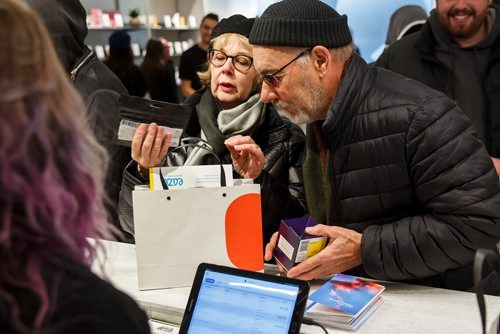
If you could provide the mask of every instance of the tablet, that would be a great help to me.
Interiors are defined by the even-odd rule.
[[[302,319],[309,291],[309,282],[278,276],[215,265],[203,263],[198,267],[181,325],[179,333],[195,334],[200,333],[273,333],[299,333]]]

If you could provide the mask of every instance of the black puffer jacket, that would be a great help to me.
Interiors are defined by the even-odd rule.
[[[438,60],[435,54],[437,43],[436,38],[428,21],[419,32],[402,39],[389,47],[377,61],[375,65],[412,78],[444,93],[456,101],[454,89],[455,85],[455,77],[448,65]],[[500,60],[500,38],[497,38],[491,47],[487,67],[482,85],[486,107],[484,120],[485,138],[485,145],[490,155],[494,157],[500,157],[500,111]],[[500,7],[492,4],[492,8],[496,10],[497,16],[496,20],[500,20]]]
[[[491,161],[484,147],[474,134],[471,123],[462,111],[444,94],[430,89],[418,82],[380,68],[371,68],[359,56],[354,55],[322,127],[331,154],[333,201],[330,225],[344,226],[362,233],[362,257],[364,269],[369,276],[379,279],[408,280],[418,283],[464,290],[472,285],[469,265],[477,248],[493,249],[500,238],[500,185]]]
[[[254,182],[261,184],[261,197],[263,217],[263,229],[264,245],[268,242],[272,234],[278,230],[281,218],[290,218],[299,217],[305,214],[305,205],[301,165],[305,138],[301,129],[279,116],[274,108],[270,104],[265,107],[265,119],[260,127],[250,136],[260,146],[266,158],[266,163],[260,176]],[[145,183],[136,174],[137,166],[133,160],[124,172],[124,178],[120,195],[119,210],[119,217],[122,229],[131,234],[135,233],[134,229],[132,205],[132,191],[135,185]],[[196,110],[187,131],[188,136],[200,137],[200,128],[199,117],[200,113],[218,112],[214,109],[212,111],[208,105],[197,109],[204,94],[212,94],[208,88],[197,92],[185,101],[185,105],[192,107]],[[218,152],[214,146],[219,157],[223,163],[232,163],[227,149]]]

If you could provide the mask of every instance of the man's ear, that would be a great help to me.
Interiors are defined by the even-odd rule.
[[[329,51],[326,47],[322,46],[314,46],[311,51],[311,57],[313,64],[314,68],[317,70],[320,77],[325,77],[327,73],[331,68],[332,64],[332,59],[331,55]]]

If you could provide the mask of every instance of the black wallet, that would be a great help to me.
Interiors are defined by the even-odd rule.
[[[136,129],[142,123],[148,124],[154,122],[161,126],[165,127],[166,132],[172,133],[172,138],[170,144],[171,148],[179,145],[181,136],[187,128],[191,116],[193,112],[191,108],[181,105],[158,101],[132,96],[127,96],[121,95],[119,101],[119,122],[117,131],[116,142],[121,145],[130,146]]]

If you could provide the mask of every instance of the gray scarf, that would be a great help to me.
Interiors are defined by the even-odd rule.
[[[250,135],[257,130],[263,121],[265,105],[260,100],[260,94],[255,94],[246,101],[238,106],[231,109],[221,110],[218,115],[216,120],[218,128],[221,134],[226,138],[236,135]],[[196,165],[203,161],[206,154],[208,154],[207,150],[195,148],[186,160],[185,165]],[[201,132],[200,137],[211,142],[210,138],[205,135],[204,127],[201,123]]]

